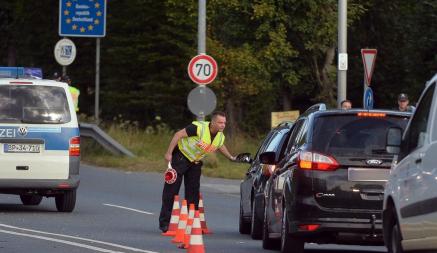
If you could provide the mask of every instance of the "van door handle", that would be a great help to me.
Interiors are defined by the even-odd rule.
[[[419,158],[415,160],[416,165],[417,164],[420,164],[422,162],[422,158]]]

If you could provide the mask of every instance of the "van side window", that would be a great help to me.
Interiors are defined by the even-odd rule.
[[[306,120],[304,119],[297,121],[289,139],[288,146],[287,144],[286,154],[290,153],[292,150],[296,148],[296,142],[300,132],[302,131],[300,130],[304,127]]]
[[[435,84],[433,84],[426,92],[417,108],[415,113],[412,119],[408,135],[408,144],[407,153],[409,153],[417,148],[423,146],[424,141],[429,133],[427,131],[427,127],[430,114],[430,109],[432,104],[432,100],[435,88]]]

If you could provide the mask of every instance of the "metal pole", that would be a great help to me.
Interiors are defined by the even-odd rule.
[[[206,0],[199,0],[198,20],[198,54],[205,54],[206,52],[206,41],[205,43],[206,37]]]
[[[62,68],[62,76],[66,76],[67,74],[67,68],[68,67],[64,66]]]
[[[100,38],[97,38],[96,41],[96,67],[95,86],[95,120],[98,125],[99,122],[99,105],[100,79]]]
[[[206,54],[206,0],[199,0],[198,3],[199,7],[198,12],[198,54]],[[198,122],[199,121],[204,121],[205,119],[205,115],[201,115],[197,117]]]
[[[347,0],[339,0],[338,3],[338,54],[347,54]],[[337,99],[337,104],[340,108],[340,103],[346,98],[347,84],[347,70],[342,70],[338,69],[338,76]]]

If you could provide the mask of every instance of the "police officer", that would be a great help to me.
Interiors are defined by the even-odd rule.
[[[414,112],[415,108],[414,106],[410,106],[409,104],[409,100],[407,94],[403,93],[400,93],[398,97],[398,109],[399,111],[408,112]]]
[[[175,133],[170,143],[167,151],[165,155],[165,161],[171,162],[172,168],[176,170],[177,174],[177,179],[173,184],[164,183],[162,198],[162,206],[159,219],[159,227],[163,232],[167,232],[171,215],[174,196],[178,194],[182,181],[182,177],[184,177],[185,197],[188,203],[194,203],[198,208],[199,196],[200,180],[202,163],[201,159],[207,154],[218,150],[226,157],[233,162],[236,158],[231,155],[224,144],[225,137],[223,133],[226,123],[226,115],[222,112],[217,111],[212,114],[211,122],[203,121],[195,121],[191,124]]]
[[[68,75],[64,75],[61,80],[61,81],[66,82],[69,86],[69,90],[72,96],[74,105],[75,107],[75,111],[78,112],[79,110],[78,101],[79,103],[80,90],[75,87],[71,85],[71,80]]]

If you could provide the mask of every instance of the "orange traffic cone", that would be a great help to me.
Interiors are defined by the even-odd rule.
[[[205,250],[203,242],[201,223],[200,225],[199,211],[195,211],[195,213],[193,225],[190,238],[190,244],[187,250],[187,253],[205,253]]]
[[[204,208],[202,195],[203,194],[199,193],[199,203],[198,208],[199,206],[200,220],[201,226],[203,234],[212,234],[212,233],[207,227],[206,221],[205,218]]]
[[[179,201],[179,196],[175,194],[174,199],[173,208],[170,221],[169,227],[167,232],[163,233],[162,234],[162,235],[167,236],[175,236],[178,225],[180,212]]]
[[[184,242],[180,245],[177,247],[186,249],[189,247],[190,239],[191,232],[194,219],[195,211],[195,206],[192,202],[189,206],[189,211],[187,224],[184,237]]]
[[[177,229],[176,234],[172,241],[174,243],[183,243],[184,239],[184,236],[187,223],[188,215],[187,202],[185,199],[182,201],[182,205],[181,212],[179,218],[178,228]]]

